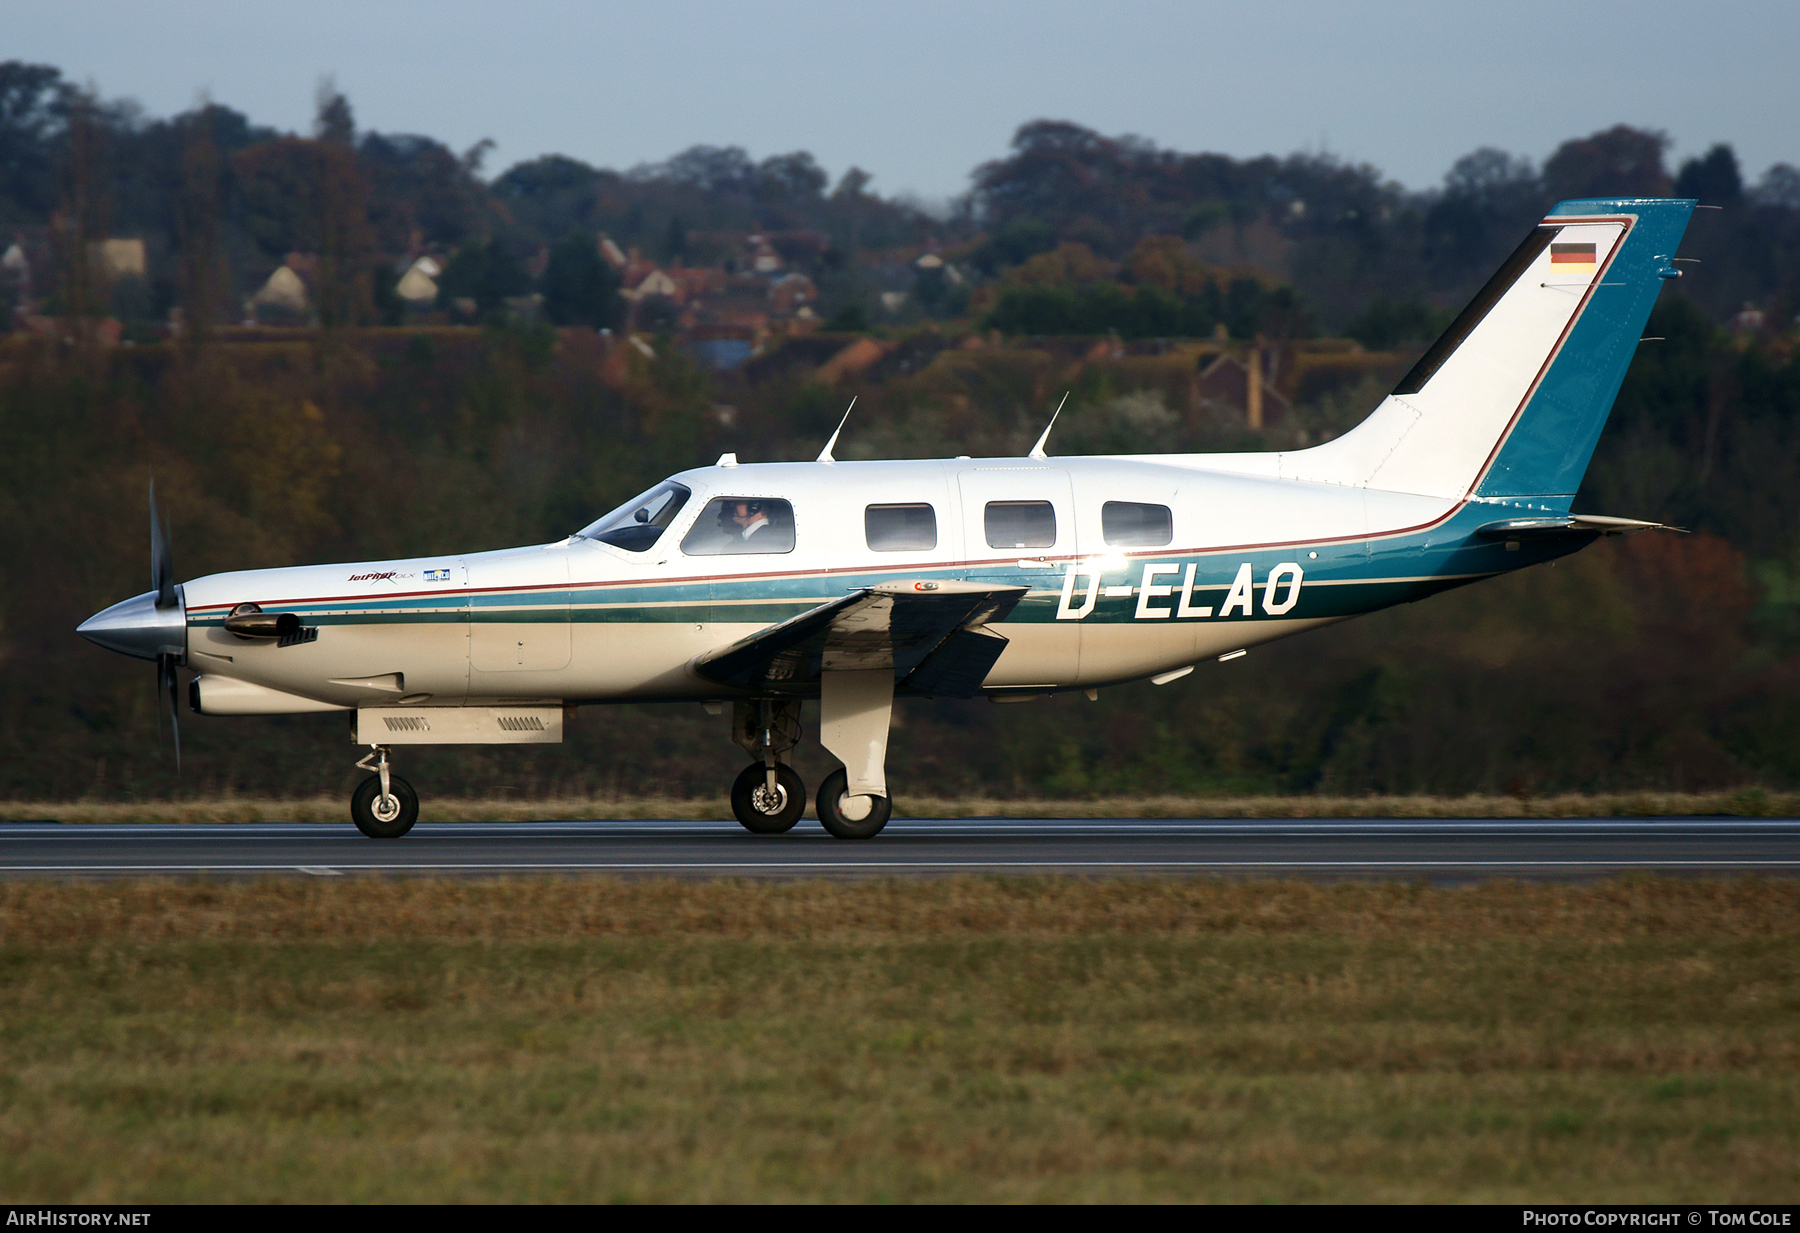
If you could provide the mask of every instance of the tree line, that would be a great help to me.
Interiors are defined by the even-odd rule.
[[[0,65],[0,223],[50,234],[66,321],[106,312],[81,246],[106,235],[142,234],[169,305],[230,299],[290,245],[317,254],[342,298],[320,297],[320,329],[254,336],[145,335],[123,348],[81,331],[0,338],[0,761],[0,792],[19,798],[342,792],[355,759],[336,716],[186,721],[182,777],[159,739],[152,671],[87,645],[71,632],[90,613],[147,587],[144,501],[150,471],[172,521],[178,573],[492,548],[559,538],[664,475],[734,449],[746,461],[812,458],[855,394],[840,458],[1019,454],[1066,389],[1052,453],[1288,448],[1339,434],[1374,406],[1430,332],[1557,195],[1678,190],[1734,205],[1698,215],[1685,249],[1704,260],[1662,295],[1576,508],[1672,522],[1692,533],[1604,542],[1568,561],[1278,644],[1162,688],[1141,684],[1021,707],[906,703],[893,743],[911,781],[948,792],[1548,791],[1800,783],[1800,496],[1800,349],[1793,330],[1794,187],[1777,166],[1747,188],[1725,149],[1668,172],[1657,136],[1617,129],[1569,143],[1539,169],[1489,151],[1463,160],[1438,192],[1412,195],[1332,159],[1182,155],[1064,125],[1028,125],[947,218],[879,198],[859,172],[832,186],[810,159],[699,147],[661,166],[611,173],[552,157],[483,179],[480,151],[357,130],[347,100],[325,91],[311,136],[265,130],[217,103],[165,121],[80,95],[50,69]],[[778,225],[828,234],[819,282],[884,329],[880,360],[830,381],[820,371],[847,337],[795,338],[730,371],[713,371],[661,339],[626,348],[589,329],[494,312],[482,326],[383,328],[374,269],[419,241],[450,258],[443,280],[459,294],[503,304],[533,253],[548,250],[534,287],[575,314],[595,304],[592,236],[600,231],[662,259],[713,261],[716,234]],[[736,751],[699,708],[584,708],[563,748],[420,752],[416,778],[446,793],[711,792],[735,770]],[[1195,395],[1195,351],[1170,339],[1218,334],[1226,341],[1360,330],[1376,356],[1359,380],[1298,390],[1291,414],[1258,430]],[[871,296],[889,274],[935,308],[902,323]],[[801,769],[816,781],[824,758],[807,744]]]
[[[349,99],[325,84],[310,134],[280,133],[217,101],[162,119],[75,87],[53,65],[0,64],[0,229],[37,236],[56,266],[44,307],[80,315],[100,306],[127,321],[160,322],[178,305],[191,325],[238,319],[244,297],[293,252],[316,256],[321,326],[403,321],[394,286],[406,261],[429,252],[449,267],[446,297],[478,301],[489,318],[507,298],[537,290],[558,324],[616,325],[615,287],[591,248],[600,233],[658,263],[730,264],[734,235],[812,232],[825,242],[786,255],[820,287],[820,314],[847,325],[956,320],[1013,333],[1194,336],[1246,327],[1245,298],[1285,288],[1291,299],[1254,324],[1265,331],[1346,333],[1376,348],[1425,339],[1507,253],[1528,221],[1557,199],[1596,195],[1689,195],[1723,210],[1697,220],[1686,247],[1710,269],[1689,295],[1720,322],[1749,304],[1786,330],[1800,311],[1800,169],[1776,163],[1749,184],[1726,143],[1669,169],[1665,134],[1621,125],[1562,143],[1542,165],[1487,147],[1457,159],[1438,188],[1410,192],[1373,168],[1325,155],[1245,158],[1177,151],[1056,120],[1021,125],[1007,153],[972,170],[969,191],[937,215],[872,191],[870,173],[852,167],[834,183],[804,150],[754,160],[738,147],[695,146],[661,163],[614,171],[555,154],[524,161],[485,179],[489,142],[458,152],[429,136],[358,129]],[[1035,259],[1068,248],[1122,268],[1144,241],[1178,241],[1213,273],[1214,291],[1142,284],[1127,273],[1085,275],[1056,286],[1018,274]],[[85,274],[87,245],[109,234],[141,237],[148,253],[146,277],[101,289]],[[946,264],[916,266],[919,253],[938,254]]]

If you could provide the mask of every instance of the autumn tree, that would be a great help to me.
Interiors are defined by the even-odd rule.
[[[1652,197],[1669,196],[1672,186],[1663,161],[1669,138],[1665,133],[1619,125],[1589,136],[1564,142],[1544,164],[1545,187],[1553,201],[1605,196]]]
[[[373,235],[369,223],[368,184],[359,167],[354,142],[354,124],[348,100],[328,82],[320,86],[313,152],[317,169],[315,209],[318,244],[318,310],[321,327],[360,324],[372,315]]]
[[[50,223],[57,268],[56,302],[59,315],[84,322],[102,312],[108,296],[104,266],[96,259],[97,245],[106,237],[110,202],[104,164],[107,133],[96,99],[83,91],[70,96],[64,149],[57,173],[58,205]]]
[[[176,235],[180,256],[180,286],[183,316],[188,339],[196,346],[204,342],[210,328],[218,322],[228,285],[228,271],[223,249],[223,164],[213,134],[214,108],[209,105],[185,117],[181,125],[183,139],[181,188],[176,206]]]
[[[75,88],[63,80],[59,70],[51,66],[9,61],[0,64],[0,223],[40,222],[57,205],[56,148],[75,98]]]
[[[560,325],[586,325],[597,329],[617,327],[621,315],[620,280],[610,265],[600,258],[594,237],[576,233],[551,248],[542,281],[545,312],[553,323]]]

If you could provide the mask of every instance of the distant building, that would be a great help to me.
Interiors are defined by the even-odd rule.
[[[1225,411],[1233,417],[1242,416],[1246,427],[1261,429],[1271,421],[1285,418],[1289,410],[1289,401],[1272,387],[1281,367],[1281,350],[1250,347],[1242,359],[1229,353],[1219,355],[1201,368],[1193,382],[1193,394],[1201,407]]]
[[[769,285],[768,296],[772,312],[778,316],[794,315],[806,305],[817,299],[817,291],[811,279],[802,274],[790,273],[776,279]]]
[[[725,294],[730,278],[722,269],[715,267],[678,267],[663,272],[676,284],[677,290],[674,298],[681,304],[697,303],[707,298]]]
[[[757,274],[770,275],[782,269],[784,262],[777,248],[764,236],[758,234],[747,237],[746,246],[749,251],[749,268]]]
[[[823,383],[832,384],[848,376],[854,376],[864,371],[885,357],[897,344],[864,337],[850,343],[819,367],[815,374],[815,379]]]
[[[21,243],[15,241],[0,257],[0,285],[6,298],[7,306],[14,311],[25,311],[31,295],[32,285],[32,274],[31,263]]]
[[[758,341],[757,332],[753,327],[723,325],[698,328],[689,332],[682,342],[682,349],[707,366],[720,371],[732,369],[747,361],[755,352]]]
[[[113,238],[89,244],[90,263],[109,278],[145,277],[147,269],[145,246],[142,239]]]
[[[283,264],[275,269],[263,285],[245,301],[245,315],[248,322],[294,324],[305,320],[310,315],[311,305],[306,283],[291,264]]]
[[[414,307],[422,307],[434,303],[439,293],[439,288],[436,279],[442,274],[442,268],[436,260],[429,256],[422,256],[412,264],[401,278],[396,289],[398,295]]]
[[[660,296],[677,299],[681,290],[680,285],[669,274],[653,265],[643,270],[635,282],[626,282],[619,293],[630,301],[637,302],[653,296]]]

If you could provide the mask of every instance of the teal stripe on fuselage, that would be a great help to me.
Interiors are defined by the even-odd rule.
[[[1146,565],[1174,566],[1156,581],[1179,589],[1189,563],[1197,567],[1192,603],[1213,608],[1215,616],[1159,619],[1214,620],[1243,563],[1250,563],[1255,592],[1250,616],[1235,610],[1227,620],[1306,620],[1355,616],[1417,599],[1483,578],[1551,560],[1587,546],[1592,534],[1523,541],[1511,552],[1504,543],[1474,538],[1475,528],[1504,518],[1543,514],[1537,507],[1471,503],[1443,523],[1419,531],[1367,540],[1137,556],[1121,560],[1102,571],[1100,599],[1082,624],[1137,623],[1137,594]],[[900,578],[973,580],[1031,588],[1003,625],[1056,622],[1067,563],[1052,569],[1022,569],[1010,564],[940,566],[813,574],[753,575],[688,582],[654,582],[488,592],[472,598],[478,606],[447,606],[442,595],[402,600],[376,598],[282,605],[313,626],[475,623],[690,624],[714,623],[772,625],[864,587]],[[1275,616],[1264,611],[1264,590],[1270,571],[1285,562],[1299,565],[1305,575],[1295,607]],[[223,613],[191,618],[194,627],[222,624]],[[1105,586],[1131,586],[1133,595],[1104,598]],[[1076,603],[1088,588],[1085,573],[1076,580]],[[1173,609],[1174,599],[1157,599],[1155,607]]]

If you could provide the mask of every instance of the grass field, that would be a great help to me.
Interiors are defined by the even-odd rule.
[[[0,883],[0,1200],[107,1202],[222,1200],[1241,1200],[1788,1201],[1800,1200],[1800,882],[1632,878],[1579,885],[1422,886],[1048,878],[769,883],[566,880]]]
[[[1800,816],[1800,794],[1751,787],[1711,793],[1644,792],[1542,796],[1365,796],[1133,797],[1061,800],[900,797],[894,804],[895,817],[1172,817],[1273,818],[1359,817],[1564,818],[1635,816]],[[225,799],[124,802],[88,801],[58,802],[0,801],[0,821],[41,820],[75,823],[117,823],[346,822],[348,799],[320,797],[305,799]],[[474,800],[425,798],[421,819],[435,821],[669,818],[730,819],[726,798],[617,797],[533,800],[513,799]]]

